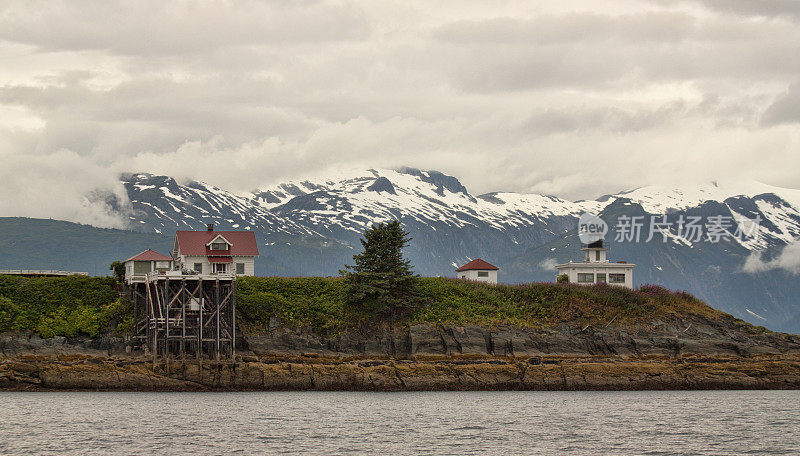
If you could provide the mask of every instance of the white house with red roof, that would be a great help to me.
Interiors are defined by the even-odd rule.
[[[496,284],[498,283],[498,274],[499,268],[481,259],[476,259],[455,270],[458,278],[462,279],[478,281]]]
[[[206,231],[177,231],[172,254],[178,269],[189,269],[201,274],[230,274],[251,276],[255,275],[254,266],[255,257],[259,255],[256,239],[254,233],[250,231],[214,231],[214,224],[209,224]]]
[[[146,275],[151,272],[158,271],[167,271],[172,269],[173,265],[173,259],[151,249],[148,249],[127,259],[123,262],[125,266],[125,281],[129,283],[140,280],[144,280]]]

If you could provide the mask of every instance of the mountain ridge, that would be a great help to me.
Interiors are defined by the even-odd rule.
[[[640,242],[620,242],[612,231],[606,237],[613,259],[635,262],[634,284],[654,283],[691,292],[736,317],[775,328],[800,331],[800,315],[796,300],[800,292],[791,273],[782,269],[743,273],[743,266],[751,255],[774,256],[800,236],[800,192],[753,182],[733,183],[720,181],[697,186],[671,188],[650,186],[585,201],[568,201],[552,196],[495,191],[475,196],[456,178],[437,171],[402,168],[394,170],[373,169],[300,179],[238,194],[198,181],[179,182],[172,177],[134,172],[120,176],[130,203],[118,206],[116,214],[127,219],[132,231],[170,236],[177,229],[204,229],[207,223],[215,223],[218,228],[256,231],[262,258],[256,269],[259,275],[336,275],[360,248],[359,237],[371,223],[398,219],[413,238],[405,253],[421,276],[452,276],[457,267],[479,257],[500,267],[500,281],[511,283],[554,280],[555,272],[550,266],[578,255],[577,218],[586,211],[602,216],[612,226],[623,217],[641,217],[643,235]],[[670,227],[664,243],[658,231],[650,242],[643,242],[652,226],[650,217],[666,215],[671,219],[698,217],[705,221],[721,217],[731,221],[722,241],[715,244]],[[734,237],[736,228],[758,218],[758,238]]]

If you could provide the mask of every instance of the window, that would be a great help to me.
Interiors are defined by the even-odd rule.
[[[488,277],[489,275],[488,271],[478,271],[477,275],[479,276],[477,277]]]
[[[241,275],[245,274],[245,264],[243,263],[236,263],[236,274]]]
[[[146,274],[151,272],[151,263],[148,261],[133,261],[134,274]]]
[[[577,279],[578,283],[594,283],[594,274],[592,273],[578,273],[577,275]]]
[[[625,283],[625,274],[616,274],[612,273],[608,275],[609,277],[609,283]]]
[[[194,271],[198,273],[202,273],[202,263],[194,263],[193,268]]]
[[[596,278],[596,282],[599,283],[606,283],[606,274],[604,273],[597,273]]]
[[[223,263],[214,263],[213,266],[213,272],[216,273],[225,273],[227,269],[227,264]]]
[[[596,261],[600,262],[600,252],[599,250],[595,252],[596,254]]]
[[[220,242],[219,241],[211,243],[211,250],[228,250],[228,244],[224,242]]]

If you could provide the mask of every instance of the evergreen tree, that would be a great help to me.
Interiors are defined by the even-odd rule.
[[[119,261],[115,261],[111,263],[109,270],[113,271],[116,278],[118,282],[123,282],[125,274],[125,264]]]
[[[361,241],[363,252],[353,256],[355,265],[345,267],[350,271],[341,271],[346,277],[346,286],[347,300],[354,308],[371,316],[388,319],[390,324],[408,310],[416,300],[416,287],[417,277],[411,270],[410,262],[402,257],[402,249],[407,246],[411,239],[401,227],[398,220],[386,223],[379,223],[366,230]]]

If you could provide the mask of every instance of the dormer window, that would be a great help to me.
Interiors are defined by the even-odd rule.
[[[209,250],[216,251],[225,251],[230,249],[231,243],[221,235],[218,235],[208,243],[206,245]]]
[[[212,242],[210,246],[211,251],[212,250],[228,250],[228,245],[226,242],[222,242],[216,241],[218,242]]]

